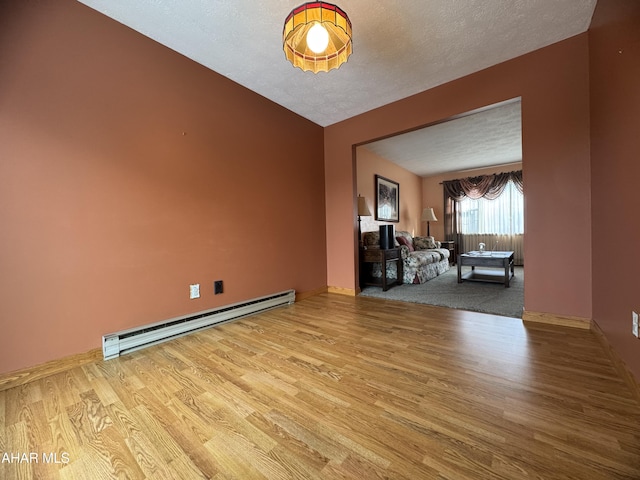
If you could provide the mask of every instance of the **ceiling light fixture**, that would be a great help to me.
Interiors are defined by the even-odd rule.
[[[293,9],[285,21],[283,32],[283,47],[286,57],[294,66],[306,71],[318,72],[323,71],[327,72],[344,64],[352,52],[352,30],[351,23],[346,13],[335,5],[323,2],[309,2]]]

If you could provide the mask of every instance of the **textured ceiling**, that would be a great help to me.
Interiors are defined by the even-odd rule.
[[[519,162],[522,161],[521,104],[520,99],[418,130],[367,144],[357,148],[364,148],[383,158],[387,159],[420,176],[429,176],[447,172],[465,170]]]
[[[353,53],[345,65],[331,72],[315,74],[297,69],[286,61],[282,48],[282,31],[284,19],[291,10],[302,2],[291,0],[78,0],[85,4],[304,117],[322,126],[327,126],[586,31],[597,0],[331,0],[347,12],[353,24]]]

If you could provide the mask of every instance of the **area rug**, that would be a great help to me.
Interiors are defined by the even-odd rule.
[[[381,287],[367,286],[361,292],[362,296],[374,297],[416,303],[427,304],[471,311],[494,314],[508,317],[521,318],[524,304],[524,267],[515,267],[515,276],[511,279],[509,288],[505,288],[504,284],[484,282],[466,281],[462,283],[457,283],[457,267],[453,266],[449,271],[423,284],[406,284],[395,286],[384,292]],[[468,271],[471,267],[463,267],[463,274]]]

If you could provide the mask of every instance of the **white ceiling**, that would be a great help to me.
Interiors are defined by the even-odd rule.
[[[508,164],[522,161],[521,101],[518,99],[451,120],[418,130],[366,144],[357,148],[364,148],[383,158],[387,159],[420,176],[429,176],[449,172]]]
[[[282,48],[282,29],[285,18],[292,9],[304,2],[297,0],[78,0],[83,3],[302,116],[322,126],[327,126],[586,31],[590,22],[597,0],[333,0],[348,14],[353,26],[353,53],[346,64],[337,70],[315,74],[295,68],[286,60]]]

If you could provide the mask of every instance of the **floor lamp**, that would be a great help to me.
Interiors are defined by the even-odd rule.
[[[437,221],[434,211],[432,207],[428,207],[423,210],[421,218],[421,221],[426,221],[427,223],[427,236],[430,236],[430,222],[434,222]]]
[[[370,216],[372,215],[368,207],[366,202],[366,198],[359,195],[358,198],[358,232],[359,246],[363,245],[361,230],[361,216]]]

